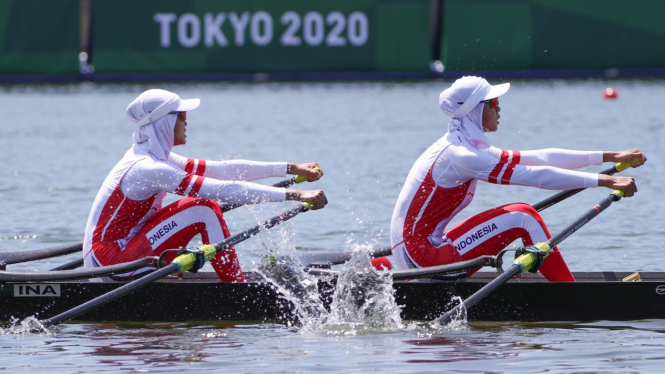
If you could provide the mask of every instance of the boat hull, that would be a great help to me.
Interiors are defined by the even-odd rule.
[[[638,282],[621,282],[628,273],[594,272],[590,273],[575,273],[578,283],[549,283],[539,275],[528,274],[508,282],[468,311],[468,320],[483,321],[556,321],[631,320],[665,318],[665,273],[642,273],[642,280]],[[76,318],[79,322],[126,321],[148,322],[223,321],[285,321],[294,319],[293,305],[282,296],[272,284],[255,281],[244,283],[219,283],[211,273],[187,274],[182,278],[172,277],[153,283]],[[96,283],[71,281],[43,283],[0,283],[0,320],[5,321],[33,316],[40,319],[48,318],[70,309],[118,287],[121,283]],[[396,303],[402,306],[402,318],[406,320],[430,320],[450,309],[453,296],[468,297],[493,278],[495,274],[482,272],[467,280],[435,283],[423,282],[394,282]],[[321,297],[325,305],[330,305],[335,284],[320,282]]]

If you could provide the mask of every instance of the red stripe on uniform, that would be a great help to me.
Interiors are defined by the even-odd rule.
[[[498,163],[490,174],[488,178],[488,182],[491,183],[497,184],[497,178],[499,174],[507,162],[508,161],[508,157],[509,155],[507,151],[503,150],[502,151],[502,152],[499,163]]]
[[[184,171],[189,174],[192,174],[194,169],[195,163],[195,159],[188,158],[187,161]]]
[[[188,194],[188,196],[193,197],[197,197],[200,190],[202,186],[204,179],[204,177],[196,177],[195,181],[193,186]]]
[[[414,239],[425,238],[432,232],[441,221],[451,216],[456,209],[463,203],[469,189],[470,181],[450,189],[438,187],[432,176],[432,167],[419,187],[414,196],[407,211],[403,229],[403,239],[410,254],[412,250],[412,243]]]
[[[174,192],[179,195],[184,195],[187,188],[191,182],[192,177],[194,176],[190,174],[187,174],[183,179],[176,190]]]
[[[203,176],[205,171],[206,165],[206,161],[202,159],[198,160],[198,166],[195,173],[193,173],[199,176]]]
[[[507,169],[504,173],[502,177],[501,184],[510,184],[510,180],[511,178],[516,165],[519,164],[521,156],[519,151],[515,150],[513,150],[513,156],[510,164]]]

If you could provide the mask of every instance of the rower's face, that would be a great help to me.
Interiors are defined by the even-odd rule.
[[[178,114],[174,130],[174,146],[182,145],[186,144],[186,127],[187,125],[185,112]]]
[[[500,116],[499,113],[501,109],[497,101],[496,107],[492,108],[491,102],[485,102],[483,111],[482,120],[482,125],[485,132],[496,132],[498,129],[499,120]]]

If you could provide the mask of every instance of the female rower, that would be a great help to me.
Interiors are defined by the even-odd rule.
[[[93,204],[86,227],[83,249],[85,267],[104,266],[126,262],[149,256],[159,256],[164,250],[184,247],[196,235],[200,233],[205,244],[219,242],[230,235],[217,201],[232,204],[251,204],[292,200],[311,203],[314,209],[323,208],[328,202],[321,190],[306,191],[271,187],[247,182],[269,177],[277,177],[292,174],[306,176],[311,183],[323,175],[316,171],[317,163],[256,162],[239,160],[227,161],[211,161],[187,158],[171,152],[172,148],[186,143],[187,112],[196,109],[200,103],[199,99],[183,100],[174,93],[158,89],[152,89],[144,92],[128,105],[126,114],[136,126],[131,147],[106,178]],[[230,248],[218,254],[211,264],[221,280],[226,282],[245,281],[234,249]],[[162,201],[167,193],[174,193],[186,197],[162,208]]]
[[[478,180],[496,184],[523,185],[556,190],[602,187],[623,190],[628,198],[637,191],[634,178],[603,175],[572,170],[605,162],[621,162],[637,158],[642,161],[632,163],[631,167],[638,167],[647,160],[639,149],[616,152],[588,151],[574,151],[559,149],[548,149],[527,151],[503,150],[491,145],[484,133],[497,131],[500,117],[499,97],[508,91],[510,83],[492,86],[484,78],[469,76],[459,79],[440,94],[439,105],[442,111],[452,118],[446,134],[424,152],[411,169],[394,209],[391,225],[391,242],[397,265],[401,268],[429,267],[471,259],[483,255],[494,255],[515,240],[521,239],[525,246],[547,241],[551,236],[542,218],[531,206],[521,203],[503,205],[471,217],[446,232],[446,227],[457,214],[471,203]],[[549,281],[575,281],[559,250],[555,246],[539,270]],[[460,275],[470,276],[478,269]]]

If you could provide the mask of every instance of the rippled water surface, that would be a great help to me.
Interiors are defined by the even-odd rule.
[[[105,176],[130,145],[133,126],[124,115],[125,106],[143,90],[157,86],[178,92],[184,98],[201,97],[202,107],[188,114],[188,144],[175,150],[185,156],[219,160],[241,158],[268,161],[319,162],[325,173],[323,180],[304,187],[323,189],[331,202],[324,210],[305,213],[282,226],[237,246],[244,269],[257,269],[268,253],[340,251],[388,244],[390,216],[402,183],[415,158],[445,132],[447,120],[437,108],[437,94],[451,82],[434,81],[413,83],[292,83],[232,84],[228,83],[139,85],[101,84],[0,86],[0,107],[4,116],[0,130],[0,252],[31,250],[81,240],[92,201]],[[665,320],[563,324],[473,323],[449,330],[392,317],[398,306],[377,288],[382,310],[368,313],[385,317],[354,319],[343,304],[335,315],[313,317],[304,325],[260,324],[241,325],[185,324],[66,324],[41,335],[25,333],[18,322],[0,329],[0,370],[42,372],[171,372],[194,371],[263,372],[431,372],[488,373],[577,372],[660,372],[665,356]],[[559,246],[573,271],[665,271],[660,243],[665,239],[664,200],[659,187],[664,184],[662,102],[665,97],[664,80],[574,81],[540,81],[513,81],[510,93],[501,98],[500,132],[489,136],[496,146],[508,149],[532,149],[548,147],[603,150],[641,148],[650,159],[645,167],[624,173],[636,177],[639,191],[636,197],[616,203]],[[497,205],[517,201],[536,203],[553,192],[523,187],[480,184],[474,202],[455,221]],[[597,188],[582,193],[543,212],[543,217],[553,233],[559,230],[610,192]],[[237,232],[290,207],[293,202],[239,208],[225,215],[232,231]],[[43,270],[77,258],[73,256],[10,266],[15,270]],[[603,90],[612,85],[620,96],[615,100],[603,99]]]

